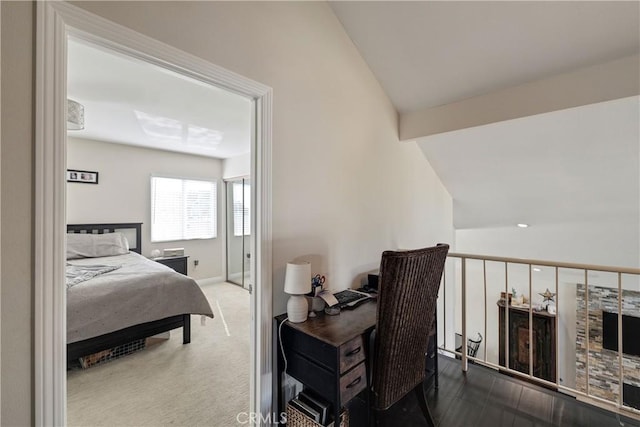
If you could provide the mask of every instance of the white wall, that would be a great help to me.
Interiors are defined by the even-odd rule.
[[[416,145],[398,141],[398,122],[395,110],[326,2],[80,2],[76,5],[274,88],[272,171],[273,226],[274,314],[283,313],[287,302],[282,286],[286,262],[303,255],[314,259],[313,270],[326,274],[330,285],[338,290],[359,283],[359,275],[378,266],[381,252],[387,248],[424,246],[453,240],[451,198]],[[33,381],[32,347],[33,333],[32,261],[33,205],[32,177],[34,173],[33,141],[34,95],[34,4],[25,2],[2,2],[2,294],[2,420],[8,425],[33,425],[32,387]]]
[[[71,169],[99,171],[99,185],[76,183],[67,183],[67,223],[78,223],[142,222],[142,254],[149,257],[152,250],[157,249],[184,247],[189,259],[188,274],[197,279],[218,277],[223,275],[222,259],[224,247],[224,229],[223,225],[224,205],[222,174],[222,161],[218,159],[144,148],[69,137],[68,142],[67,167]],[[218,202],[218,225],[217,238],[213,239],[151,243],[150,238],[150,179],[151,175],[213,180],[217,182]],[[194,266],[194,260],[199,260],[199,266]]]
[[[31,243],[34,237],[33,220],[33,192],[34,156],[33,147],[34,131],[33,127],[34,71],[33,55],[34,31],[34,5],[28,1],[9,5],[1,1],[1,56],[2,133],[1,138],[1,207],[2,211],[1,252],[0,259],[2,263],[0,284],[1,321],[1,401],[2,424],[8,426],[23,426],[32,425],[33,343],[33,248]]]
[[[228,158],[223,160],[223,179],[229,179],[242,177],[246,177],[250,175],[251,157],[251,153],[247,153],[236,157]]]
[[[498,256],[520,257],[568,262],[627,267],[640,267],[640,217],[618,218],[612,213],[612,220],[608,222],[603,221],[593,222],[574,222],[569,219],[566,223],[546,224],[534,224],[525,229],[511,227],[456,230],[457,251],[476,253]]]

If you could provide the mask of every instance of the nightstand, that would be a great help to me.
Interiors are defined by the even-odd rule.
[[[175,270],[175,271],[184,275],[187,275],[187,264],[188,256],[176,256],[174,257],[167,257],[151,258],[155,261],[165,265]]]

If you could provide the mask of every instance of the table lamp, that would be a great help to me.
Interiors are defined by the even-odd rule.
[[[300,323],[306,321],[308,313],[308,304],[304,295],[311,292],[311,264],[308,262],[292,262],[287,263],[284,288],[284,292],[291,295],[287,304],[288,321],[295,323]]]

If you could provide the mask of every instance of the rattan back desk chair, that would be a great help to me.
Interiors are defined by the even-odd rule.
[[[434,427],[434,422],[427,405],[423,387],[425,376],[425,356],[434,317],[438,292],[449,247],[443,243],[438,246],[408,251],[385,251],[382,255],[380,268],[376,331],[372,344],[373,349],[370,400],[372,425],[376,425],[382,413],[411,391],[415,391],[422,411],[429,425]]]

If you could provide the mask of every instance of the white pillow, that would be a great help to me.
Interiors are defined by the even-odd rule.
[[[122,233],[114,232],[115,233],[97,234],[73,233],[67,233],[67,244],[66,255],[67,259],[88,258],[100,257],[126,254],[130,251],[127,239]]]

